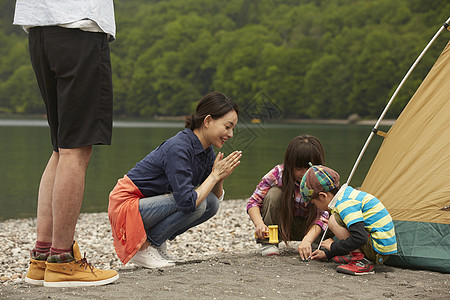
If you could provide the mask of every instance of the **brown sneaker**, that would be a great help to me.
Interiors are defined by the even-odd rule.
[[[46,261],[44,260],[39,260],[31,258],[30,261],[30,266],[28,270],[28,272],[24,280],[26,282],[30,284],[35,285],[41,286],[44,285],[44,275],[46,268]]]
[[[105,270],[97,269],[87,262],[86,258],[81,258],[81,254],[78,245],[75,241],[73,247],[73,256],[74,260],[64,263],[53,263],[51,255],[46,265],[44,286],[49,287],[68,287],[91,286],[105,285],[116,281],[119,277],[118,273],[113,270]]]

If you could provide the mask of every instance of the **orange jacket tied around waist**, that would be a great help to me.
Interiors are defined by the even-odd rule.
[[[117,255],[124,265],[132,258],[144,243],[146,241],[147,237],[139,210],[139,199],[144,198],[141,192],[126,174],[123,178],[119,179],[116,185],[109,195],[109,201],[108,214],[111,225],[114,245]]]

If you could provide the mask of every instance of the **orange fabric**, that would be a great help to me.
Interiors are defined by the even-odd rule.
[[[120,260],[125,264],[133,257],[147,239],[147,237],[139,210],[139,199],[144,197],[138,188],[134,184],[129,177],[125,175],[122,179],[119,179],[116,185],[109,195],[109,201],[108,214],[111,225],[115,250]]]

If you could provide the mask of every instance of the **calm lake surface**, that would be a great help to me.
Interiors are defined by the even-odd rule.
[[[286,124],[244,124],[240,123],[236,129],[234,138],[227,142],[221,150],[225,155],[235,150],[243,150],[241,164],[225,182],[226,199],[249,198],[262,177],[277,164],[283,163],[285,148],[292,138],[301,134],[309,134],[318,137],[325,148],[326,164],[340,173],[342,182],[346,181],[355,162],[373,126],[354,125]],[[36,217],[38,183],[52,150],[46,120],[0,120],[0,208],[0,221],[10,219]],[[85,195],[81,212],[107,212],[108,196],[118,179],[128,172],[134,165],[163,141],[171,137],[184,128],[184,124],[180,122],[116,122],[113,132],[112,146],[95,146],[87,173]],[[355,187],[361,184],[382,142],[382,138],[375,136],[368,148],[350,184]],[[388,127],[380,127],[380,129],[386,131]]]

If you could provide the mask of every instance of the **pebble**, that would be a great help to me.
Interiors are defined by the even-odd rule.
[[[167,242],[169,252],[174,256],[184,259],[206,259],[219,254],[230,253],[245,253],[259,251],[260,247],[254,240],[254,226],[245,210],[247,200],[228,200],[222,201],[218,212],[215,216],[206,222],[197,226],[178,236],[172,241]],[[21,283],[26,275],[30,257],[30,251],[34,246],[36,238],[36,218],[9,220],[0,223],[0,285],[12,285]],[[82,255],[86,252],[87,259],[94,267],[106,269],[127,269],[134,267],[131,263],[124,266],[115,254],[110,224],[107,213],[81,213],[76,228],[75,239],[79,245]]]

